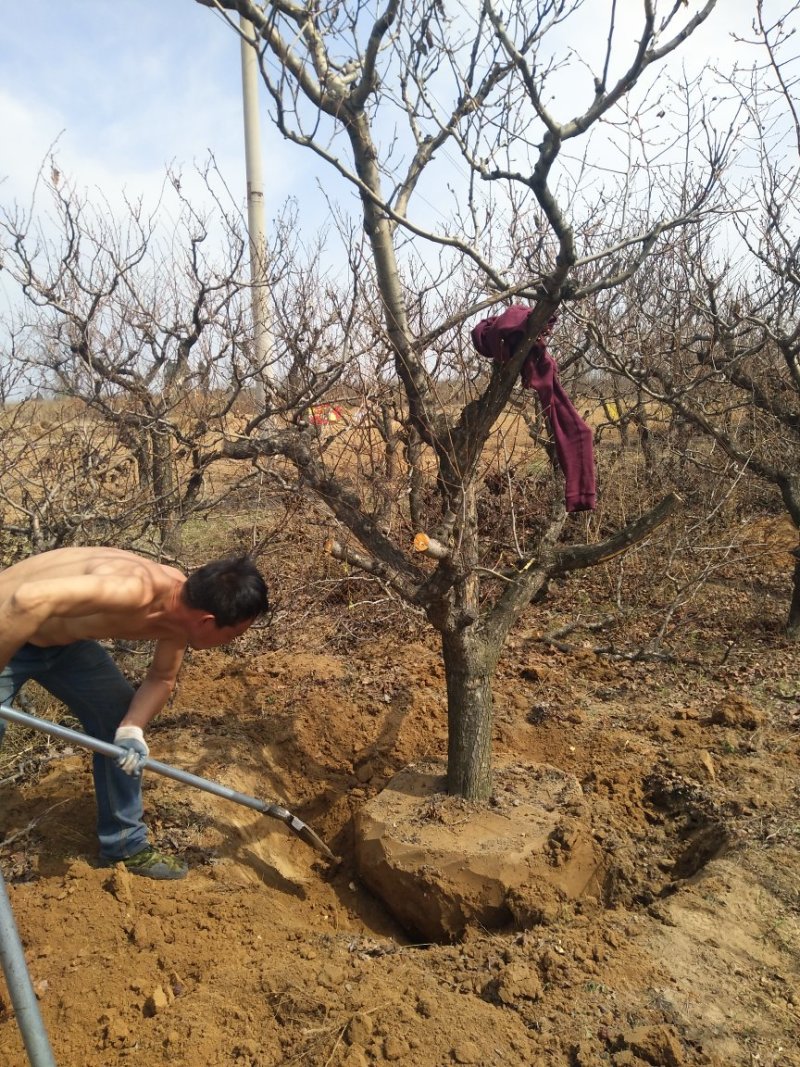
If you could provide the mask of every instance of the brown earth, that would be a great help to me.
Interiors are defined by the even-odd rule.
[[[601,575],[564,584],[516,630],[496,678],[494,806],[513,819],[540,765],[556,768],[579,783],[580,833],[548,835],[555,873],[580,845],[599,855],[604,875],[576,891],[569,880],[545,894],[516,893],[504,928],[492,931],[472,922],[453,943],[433,943],[402,927],[355,873],[354,817],[409,765],[435,766],[447,750],[443,672],[433,635],[410,624],[357,624],[346,602],[322,599],[315,614],[290,604],[269,631],[252,632],[231,651],[191,654],[174,702],[149,731],[153,755],[249,794],[284,802],[326,840],[344,861],[333,869],[275,820],[153,775],[146,783],[146,810],[158,845],[185,853],[193,868],[183,882],[157,883],[96,867],[89,757],[81,751],[18,742],[15,763],[0,768],[0,859],[57,1064],[67,1067],[139,1067],[144,1064],[345,1067],[388,1062],[410,1067],[519,1064],[587,1067],[800,1066],[800,653],[781,636],[788,591],[786,544],[762,556],[757,582],[732,568],[680,615],[673,659],[643,663],[594,652],[599,637],[577,631],[554,646],[541,638],[603,595]],[[428,797],[427,836],[450,842],[454,824],[472,818],[469,806],[435,793]],[[0,1064],[21,1067],[27,1062],[6,989],[0,980]],[[638,622],[613,634],[618,648],[634,648]]]

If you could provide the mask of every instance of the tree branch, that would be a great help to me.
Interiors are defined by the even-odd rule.
[[[652,534],[654,530],[667,521],[682,503],[681,497],[671,492],[661,502],[644,514],[636,521],[606,540],[596,545],[582,545],[556,549],[552,561],[547,565],[547,573],[550,578],[565,574],[574,570],[589,568],[606,562],[623,553]]]

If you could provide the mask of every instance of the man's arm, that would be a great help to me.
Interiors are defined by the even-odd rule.
[[[103,612],[115,612],[138,609],[147,599],[148,591],[140,578],[81,575],[47,580],[34,579],[24,582],[0,603],[0,671],[4,668],[19,648],[36,635],[44,623],[55,617],[71,618]]]
[[[0,603],[0,671],[4,668],[19,649],[36,634],[42,624],[54,615],[69,609],[76,603],[81,603],[84,599],[81,587],[85,579],[78,583],[73,579],[47,582],[35,580],[25,582],[17,588]]]
[[[139,609],[152,597],[152,586],[140,575],[118,574],[109,575],[81,574],[64,577],[51,577],[44,579],[29,579],[18,587],[7,601],[6,607],[11,614],[40,623],[52,617],[77,617]]]
[[[178,673],[184,657],[186,646],[172,641],[161,639],[156,644],[153,659],[147,675],[137,690],[127,712],[120,725],[138,727],[143,730],[149,723],[164,707],[174,689]]]
[[[185,646],[166,640],[159,640],[156,644],[153,660],[146,676],[134,695],[127,713],[117,729],[114,742],[126,751],[115,762],[127,774],[137,777],[141,774],[144,761],[149,755],[149,747],[144,738],[144,729],[155,716],[163,709],[174,687],[178,672],[185,654]]]
[[[0,606],[0,672],[4,669],[16,653],[35,633],[39,623],[28,617],[20,617],[19,614],[10,609],[7,603]]]

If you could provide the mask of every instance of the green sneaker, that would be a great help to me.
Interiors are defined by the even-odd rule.
[[[188,872],[188,865],[176,857],[159,852],[152,845],[148,845],[135,854],[120,861],[106,861],[111,863],[122,862],[128,871],[134,874],[154,879],[165,880],[182,879]]]

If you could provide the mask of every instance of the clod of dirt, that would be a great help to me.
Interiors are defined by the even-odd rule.
[[[152,992],[146,999],[144,1004],[143,1013],[146,1017],[153,1017],[166,1009],[172,998],[160,985],[154,988]]]
[[[617,1049],[628,1050],[641,1060],[655,1067],[683,1067],[686,1061],[682,1047],[674,1032],[668,1026],[653,1026],[651,1027],[642,1027],[621,1033],[615,1043]]]
[[[133,897],[132,895],[131,874],[121,863],[115,866],[110,876],[104,884],[103,887],[109,892],[120,902],[126,905],[131,905]]]
[[[110,1012],[100,1017],[100,1022],[102,1026],[101,1037],[101,1047],[105,1049],[125,1049],[135,1045],[135,1040],[128,1026],[116,1012]]]
[[[516,920],[523,924],[544,921],[555,913],[558,901],[598,895],[604,858],[589,832],[588,809],[579,784],[573,776],[547,765],[513,765],[495,771],[495,792],[489,805],[476,805],[445,794],[445,777],[439,764],[414,765],[398,773],[384,790],[355,815],[356,862],[360,876],[407,930],[430,941],[448,941],[461,937],[468,926],[480,924],[484,929],[500,929]]]
[[[369,1041],[372,1036],[374,1027],[371,1016],[365,1012],[360,1012],[353,1016],[348,1025],[345,1032],[345,1038],[348,1044],[353,1045],[364,1045]]]
[[[452,1049],[452,1057],[456,1064],[469,1065],[478,1064],[481,1058],[481,1054],[480,1050],[473,1042],[467,1041],[461,1041]]]
[[[728,694],[712,711],[709,720],[711,724],[750,730],[755,730],[764,724],[766,718],[764,712],[749,701],[735,694]]]
[[[513,963],[504,967],[496,981],[495,988],[495,995],[500,1002],[511,1006],[523,999],[536,1002],[542,997],[543,989],[540,977],[536,968],[525,963]]]

